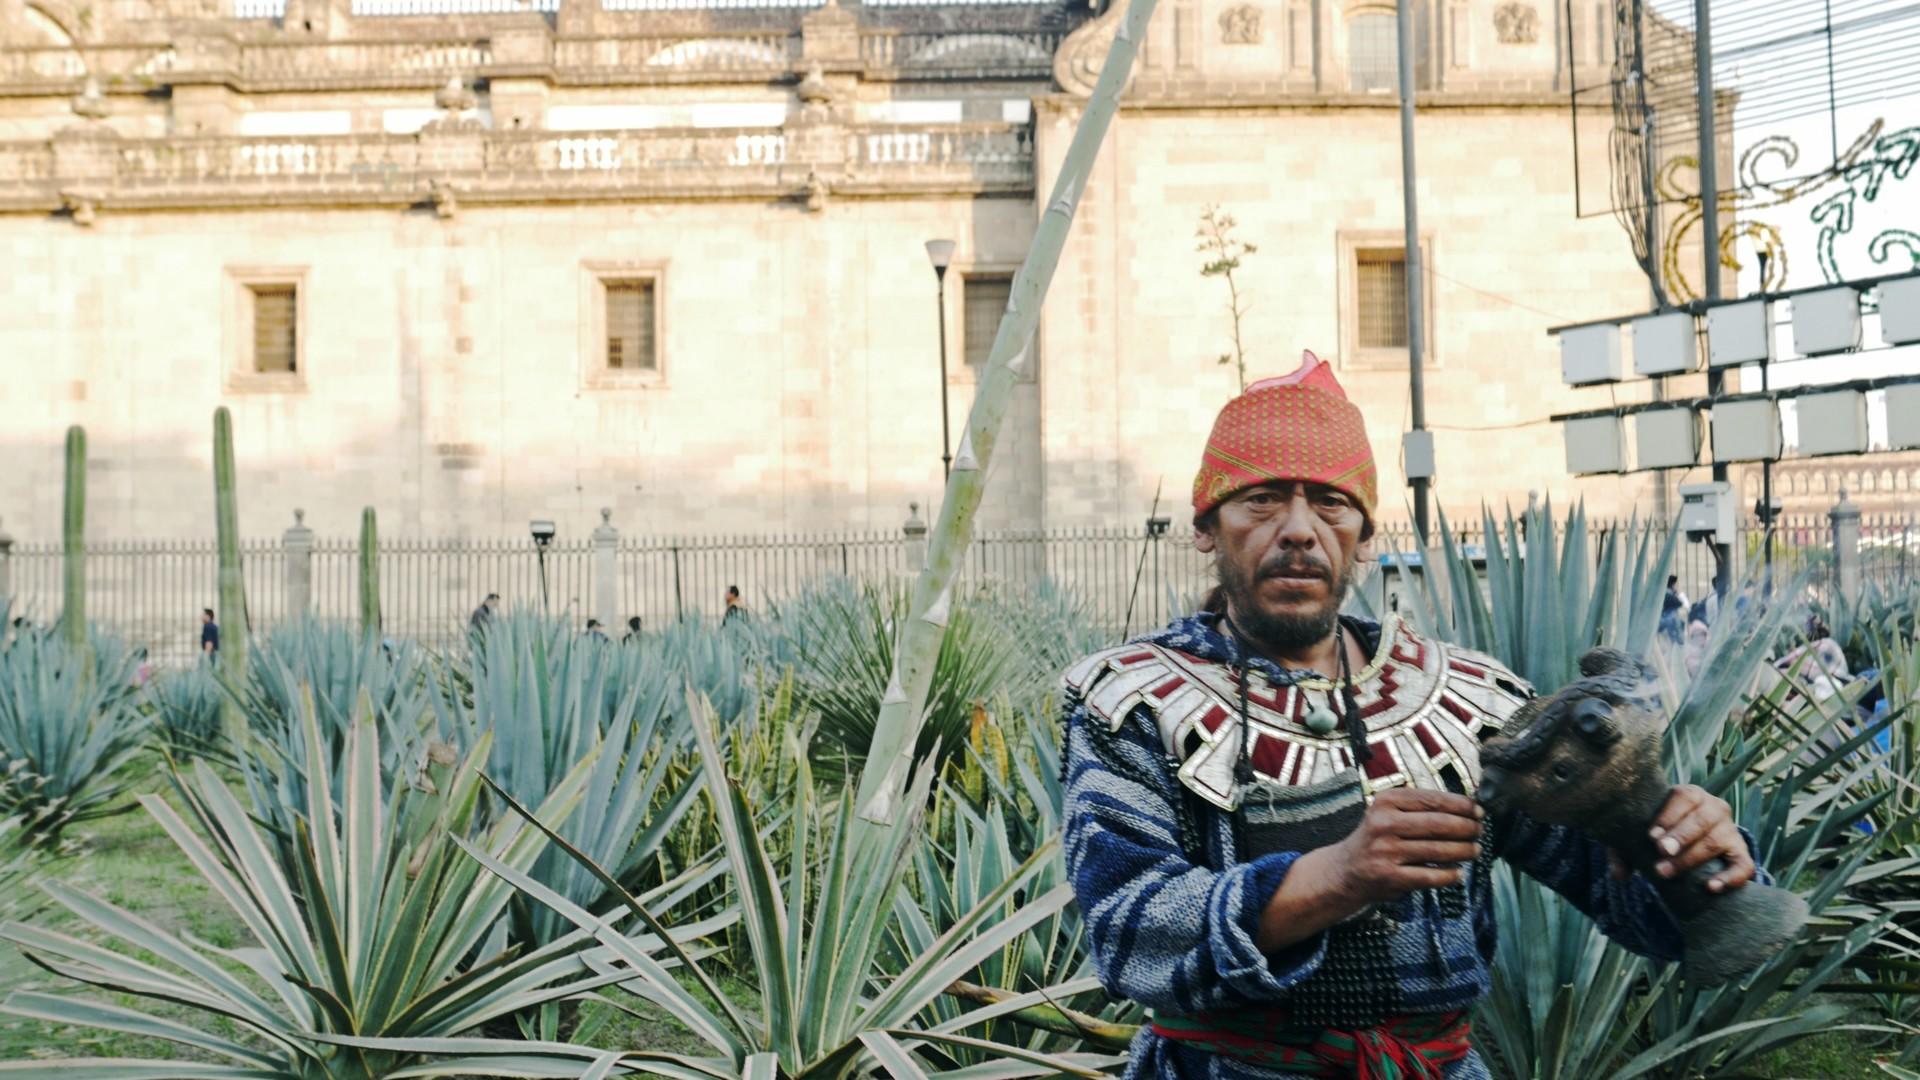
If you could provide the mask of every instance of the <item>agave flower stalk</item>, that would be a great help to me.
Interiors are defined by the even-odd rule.
[[[241,566],[235,469],[232,442],[232,426],[229,411],[223,406],[215,409],[213,427],[215,516],[218,550],[218,606],[222,633],[218,655],[220,673],[229,688],[239,688],[246,678],[248,642],[244,582]],[[248,724],[237,703],[230,699],[222,709],[222,726],[229,745],[237,755],[245,751]]]
[[[359,567],[359,604],[362,632],[368,639],[378,639],[381,632],[378,561],[379,555],[376,511],[371,507],[365,507],[362,514],[358,553]]]
[[[75,425],[67,430],[65,449],[65,477],[63,525],[63,601],[62,624],[68,646],[77,651],[84,650],[87,644],[86,612],[85,515],[86,489],[86,434],[82,427]]]
[[[897,661],[857,792],[862,818],[892,826],[912,766],[917,740],[951,601],[951,593],[983,494],[989,466],[1015,386],[1029,361],[1038,315],[1099,150],[1119,104],[1156,0],[1130,0],[1065,158],[1027,256],[1017,274],[954,459],[937,522],[931,533],[927,564],[914,583],[909,619],[903,625]]]

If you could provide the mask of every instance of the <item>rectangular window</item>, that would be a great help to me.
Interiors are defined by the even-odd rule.
[[[247,286],[252,306],[252,373],[271,375],[292,375],[297,373],[298,309],[297,285],[289,284],[252,284]]]
[[[605,365],[609,371],[658,371],[656,341],[656,282],[651,279],[625,279],[603,281],[606,334]]]
[[[989,361],[992,345],[1011,296],[1012,276],[1004,274],[967,275],[963,280],[963,353],[966,366],[973,368],[983,368]]]
[[[1393,14],[1369,14],[1358,15],[1348,24],[1350,89],[1356,92],[1390,92],[1398,90],[1398,38],[1397,19]]]
[[[1356,321],[1357,344],[1363,349],[1383,348],[1404,349],[1408,347],[1407,290],[1405,249],[1362,248],[1355,251]]]

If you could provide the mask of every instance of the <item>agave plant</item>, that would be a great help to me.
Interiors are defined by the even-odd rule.
[[[466,746],[492,736],[486,774],[522,805],[539,805],[597,747],[604,746],[589,776],[576,811],[557,827],[560,835],[611,873],[624,888],[637,892],[662,882],[658,858],[665,838],[676,829],[698,790],[697,778],[673,767],[689,732],[683,711],[670,710],[670,687],[680,684],[669,657],[655,646],[625,649],[576,635],[564,623],[520,614],[499,617],[473,645],[470,702],[442,694],[433,699],[442,731]],[[587,869],[557,850],[548,850],[533,868],[532,877],[590,911],[607,907],[608,889]],[[515,940],[541,946],[574,931],[573,925],[544,905],[516,905]]]
[[[731,1001],[699,959],[672,942],[676,972],[634,947],[602,918],[570,902],[530,876],[476,850],[476,857],[520,889],[596,935],[623,981],[621,988],[654,1004],[714,1050],[706,1058],[637,1048],[604,1065],[673,1076],[845,1079],[881,1069],[903,1080],[953,1065],[955,1051],[986,1050],[1000,1060],[993,1076],[1098,1075],[1094,1070],[1118,1059],[1082,1053],[1043,1053],[962,1033],[980,1019],[968,1013],[948,1022],[921,1026],[916,1019],[958,979],[1040,923],[1060,915],[1071,900],[1066,885],[1035,891],[1046,868],[1057,860],[1058,844],[1049,844],[1016,868],[896,972],[883,975],[878,966],[907,867],[921,838],[932,771],[919,770],[908,804],[920,809],[891,831],[858,820],[846,792],[830,810],[818,803],[810,777],[803,776],[787,820],[789,854],[784,885],[755,827],[756,811],[741,784],[727,775],[725,755],[710,714],[699,706],[693,721],[704,769],[704,784],[723,836],[744,932],[750,944],[756,1008],[746,1009]],[[639,900],[621,891],[621,905],[662,936],[658,922]],[[804,732],[789,732],[789,750],[796,761],[806,761]],[[1024,891],[1028,899],[1009,915],[1010,899]],[[574,1049],[575,1060],[593,1060],[592,1051]],[[614,887],[612,874],[596,869],[604,882]],[[590,860],[562,843],[585,866]]]
[[[226,693],[209,667],[197,664],[184,669],[156,674],[145,683],[142,696],[153,717],[155,730],[169,752],[177,758],[200,756],[221,757],[225,754],[221,712],[226,702]]]
[[[481,802],[480,762],[486,760],[486,736],[462,761],[444,744],[391,797],[382,797],[380,733],[370,706],[362,703],[349,730],[342,769],[334,771],[317,705],[304,708],[298,723],[315,770],[289,864],[280,863],[280,849],[203,761],[178,786],[194,825],[155,795],[141,797],[150,814],[245,925],[256,945],[228,951],[187,940],[96,896],[57,882],[44,883],[45,892],[100,937],[143,954],[143,959],[44,927],[7,923],[0,933],[48,971],[117,994],[185,1006],[204,1019],[198,1026],[154,1010],[102,1000],[18,990],[0,1009],[15,1016],[165,1039],[221,1059],[214,1063],[90,1059],[0,1064],[0,1074],[81,1079],[296,1077],[306,1080],[501,1074],[520,1044],[466,1038],[453,1043],[472,1055],[430,1062],[437,1040],[607,983],[588,954],[589,936],[581,932],[531,950],[503,949],[499,931],[513,891],[454,846],[467,843],[496,867],[524,874],[546,846],[545,836],[518,817],[507,817],[465,842]],[[561,821],[575,806],[596,762],[590,751],[534,813]],[[426,1049],[393,1048],[394,1039],[425,1040]],[[241,1036],[226,1034],[213,1018],[238,1026]]]
[[[67,852],[66,846],[56,847],[34,843],[22,818],[0,819],[0,921],[24,920],[33,916],[44,906],[44,898],[34,886],[49,858]],[[12,950],[0,951],[0,992],[20,984],[30,967]],[[0,789],[8,782],[0,777]]]
[[[1823,931],[1790,948],[1738,986],[1704,990],[1684,985],[1674,974],[1614,946],[1564,901],[1530,880],[1500,869],[1495,878],[1496,919],[1504,929],[1492,992],[1476,1011],[1476,1030],[1497,1075],[1516,1077],[1691,1075],[1727,1068],[1834,1024],[1842,1010],[1813,1000],[1820,989],[1885,928],[1885,917],[1830,906],[1872,853],[1850,828],[1873,808],[1873,799],[1813,793],[1846,777],[1868,734],[1835,741],[1823,718],[1800,716],[1801,724],[1742,724],[1760,683],[1756,677],[1794,613],[1790,605],[1754,601],[1754,618],[1722,620],[1699,678],[1682,683],[1680,671],[1668,670],[1663,689],[1669,714],[1668,757],[1678,779],[1699,783],[1729,800],[1739,821],[1757,837],[1760,860],[1785,882],[1806,885],[1810,907],[1826,916]],[[1444,604],[1432,585],[1414,595],[1413,616],[1428,632],[1491,653],[1546,690],[1574,677],[1578,655],[1590,647],[1609,645],[1644,654],[1655,641],[1660,591],[1675,549],[1672,535],[1659,547],[1647,533],[1607,534],[1590,547],[1583,515],[1576,511],[1560,536],[1547,510],[1499,527],[1489,513],[1486,586],[1449,538],[1442,547],[1452,594]],[[1780,684],[1760,711],[1776,717],[1791,686]]]
[[[149,720],[133,706],[133,657],[116,641],[95,633],[82,648],[75,648],[64,635],[43,629],[18,633],[0,652],[0,776],[10,781],[0,788],[0,817],[21,817],[25,831],[43,839],[53,839],[64,827],[130,809],[120,798],[126,787],[119,779],[123,768],[142,748]]]
[[[379,773],[383,795],[403,786],[424,767],[434,713],[427,703],[434,684],[426,656],[408,645],[394,649],[363,637],[349,624],[308,619],[280,627],[253,651],[245,686],[227,686],[247,713],[250,747],[239,761],[254,812],[271,827],[283,846],[292,845],[296,827],[311,805],[309,782],[321,779],[337,795],[345,791],[346,744],[353,728],[362,720],[374,723],[382,756]],[[304,727],[309,717],[318,722],[325,759],[314,759]]]
[[[823,778],[831,780],[855,773],[873,739],[877,715],[891,691],[896,642],[908,612],[906,590],[894,584],[861,584],[836,578],[809,592],[779,613],[779,632],[784,641],[784,658],[791,660],[799,705],[818,716],[821,748],[815,764]],[[948,616],[933,671],[926,723],[921,731],[916,757],[956,752],[970,726],[972,703],[989,698],[1016,668],[1018,654],[1015,638],[965,604],[955,604]]]

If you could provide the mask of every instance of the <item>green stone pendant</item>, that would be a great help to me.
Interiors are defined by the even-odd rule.
[[[1338,719],[1330,708],[1323,704],[1314,707],[1307,715],[1305,719],[1306,726],[1313,732],[1318,735],[1324,736],[1332,732],[1338,724]]]

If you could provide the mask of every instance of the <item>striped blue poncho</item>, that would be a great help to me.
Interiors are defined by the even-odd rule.
[[[1566,897],[1623,947],[1656,959],[1677,960],[1682,946],[1678,927],[1646,879],[1613,880],[1605,848],[1576,832],[1515,818],[1494,821],[1461,886],[1417,893],[1276,954],[1266,956],[1254,944],[1260,915],[1300,851],[1245,852],[1238,815],[1201,798],[1177,776],[1180,766],[1148,706],[1133,707],[1122,717],[1098,716],[1070,683],[1065,704],[1066,854],[1098,975],[1109,992],[1160,1013],[1186,1016],[1245,1007],[1277,1006],[1330,1027],[1364,1027],[1390,1015],[1444,1013],[1467,1008],[1489,991],[1495,934],[1489,869],[1499,857]],[[1149,1024],[1133,1044],[1126,1076],[1176,1080],[1260,1078],[1278,1074],[1183,1047],[1154,1034]],[[1203,663],[1227,664],[1239,658],[1211,615],[1201,613],[1142,639]],[[1309,677],[1255,657],[1244,662],[1273,685],[1287,686]],[[1381,647],[1381,627],[1359,620],[1345,622],[1372,654]],[[1486,1076],[1485,1064],[1472,1054],[1445,1069],[1449,1078]]]

